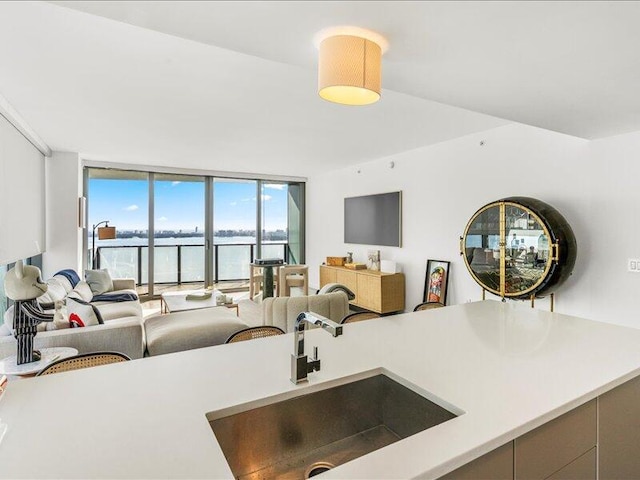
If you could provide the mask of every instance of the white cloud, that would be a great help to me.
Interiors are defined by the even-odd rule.
[[[134,204],[128,206],[123,208],[123,210],[128,211],[135,211],[139,209],[139,206]]]
[[[277,190],[281,190],[279,191],[286,190],[284,189],[288,186],[285,184],[264,184],[264,188],[274,189]]]
[[[174,186],[178,185],[182,183],[181,181],[174,181],[170,184],[173,186]]]
[[[169,219],[168,218],[163,216],[159,218],[158,217],[158,221],[163,222],[165,222]]]
[[[271,200],[273,198],[272,196],[263,194],[264,195],[261,195],[262,200],[265,201]],[[248,201],[254,202],[256,201],[256,197],[252,197],[254,198],[247,198],[241,199],[241,202],[250,202]]]

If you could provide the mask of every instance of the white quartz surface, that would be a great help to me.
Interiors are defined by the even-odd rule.
[[[331,470],[321,478],[436,478],[640,374],[640,331],[493,301],[489,301],[400,315],[346,325],[343,336],[335,338],[320,330],[307,332],[307,352],[318,345],[323,370],[311,374],[308,385],[295,386],[289,382],[292,334],[150,358],[96,368],[12,382],[0,401],[0,478],[233,478],[204,414],[286,392],[294,393],[361,372],[383,368],[465,412],[456,418]]]

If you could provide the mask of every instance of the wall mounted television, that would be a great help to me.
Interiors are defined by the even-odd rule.
[[[360,244],[380,246],[390,246],[401,247],[402,231],[402,191],[388,193],[345,198],[344,203],[344,241],[348,244]]]

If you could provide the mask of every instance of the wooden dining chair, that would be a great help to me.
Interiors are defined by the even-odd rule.
[[[278,296],[282,297],[285,296],[291,296],[291,287],[300,287],[302,290],[302,295],[307,296],[308,294],[308,265],[286,265],[288,266],[283,266],[278,269]]]
[[[55,361],[42,369],[36,376],[41,376],[81,369],[104,365],[113,363],[117,363],[131,360],[128,356],[117,352],[96,352],[92,353],[87,353],[65,358]]]
[[[260,326],[256,327],[252,327],[241,330],[233,334],[227,339],[225,343],[234,343],[249,340],[266,337],[272,336],[281,335],[285,333],[282,329],[274,326]]]
[[[441,308],[445,306],[444,304],[437,302],[424,302],[419,304],[414,308],[413,312],[432,309],[437,308]]]
[[[380,315],[374,312],[356,312],[348,315],[344,317],[340,323],[343,324],[353,323],[361,321],[373,319],[382,317]]]

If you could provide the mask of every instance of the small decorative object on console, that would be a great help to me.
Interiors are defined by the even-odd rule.
[[[342,266],[346,263],[352,263],[352,259],[350,262],[347,257],[327,257],[326,264],[329,266]]]
[[[368,260],[367,267],[369,270],[378,271],[380,270],[380,251],[378,250],[369,250],[367,256]]]
[[[362,263],[347,263],[343,265],[345,266],[344,267],[349,269],[356,270],[366,269],[367,267],[367,265]]]

